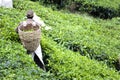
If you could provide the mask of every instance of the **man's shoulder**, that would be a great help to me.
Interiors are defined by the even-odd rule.
[[[29,25],[36,26],[40,26],[38,23],[33,20],[28,20],[20,22],[20,26],[25,26]]]
[[[27,22],[25,21],[23,21],[19,23],[20,25],[27,24]]]

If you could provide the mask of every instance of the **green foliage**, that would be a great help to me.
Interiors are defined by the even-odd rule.
[[[26,80],[40,79],[49,80],[47,79],[51,80],[55,79],[53,75],[51,73],[42,71],[42,70],[37,67],[33,61],[32,62],[31,56],[27,55],[25,51],[26,50],[22,48],[24,47],[20,45],[22,44],[16,42],[10,41],[8,39],[8,41],[0,39],[0,64],[1,62],[0,67],[0,80],[24,80],[28,79]]]
[[[114,8],[115,9],[119,8],[119,2],[120,0],[112,0],[114,1],[108,0],[75,0],[75,2],[83,2],[85,4],[89,4],[97,6],[102,6],[108,8],[109,7],[110,8]],[[110,5],[111,4],[113,5]]]
[[[47,57],[48,56],[50,57],[47,59],[49,63],[47,66],[50,67],[50,71],[56,75],[57,79],[64,80],[75,80],[73,79],[82,80],[80,79],[85,80],[111,80],[109,79],[115,80],[113,79],[117,80],[117,79],[119,80],[119,76],[114,70],[109,68],[105,65],[98,62],[94,60],[91,60],[86,57],[81,56],[77,53],[74,53],[70,51],[65,49],[66,48],[61,48],[60,46],[56,46],[56,43],[51,40],[52,39],[45,37],[43,34],[42,41],[42,46],[44,53],[46,53]]]
[[[99,17],[104,19],[108,19],[108,18],[110,19],[117,16],[120,16],[119,12],[120,6],[119,8],[120,2],[119,4],[120,0],[112,0],[114,1],[108,0],[40,0],[40,2],[42,1],[46,3],[50,3],[53,4],[53,3],[58,5],[58,7],[62,8],[63,6],[66,7],[70,7],[68,8],[72,11],[76,11],[74,10],[82,12],[86,12],[96,17]]]
[[[120,16],[119,12],[118,8],[119,10],[119,4],[120,6],[119,1],[120,0],[113,0],[115,1],[107,0],[76,0],[76,3],[81,3],[80,7],[79,5],[79,10],[81,11],[85,11],[93,15],[93,16],[102,18],[106,19],[110,18],[110,19],[117,16]],[[113,5],[110,5],[111,4]]]
[[[71,50],[80,52],[80,54],[87,56],[90,58],[100,60],[98,61],[103,61],[109,65],[110,66],[112,66],[114,62],[117,58],[120,52],[120,50],[115,46],[118,46],[120,44],[119,42],[120,38],[119,37],[120,33],[119,31],[120,27],[119,24],[119,20],[115,18],[114,19],[110,21],[106,21],[99,19],[97,19],[97,20],[90,17],[86,17],[86,15],[81,15],[83,16],[78,15],[68,14],[69,13],[64,14],[59,12],[55,12],[49,11],[52,13],[47,14],[47,20],[46,18],[45,22],[53,27],[53,30],[51,31],[47,31],[46,34],[47,36],[52,37],[54,41],[55,41],[59,44]]]
[[[3,80],[59,80],[57,79],[64,80],[97,80],[95,79],[102,80],[118,80],[120,79],[120,75],[118,73],[114,68],[110,68],[105,64],[103,64],[107,62],[111,64],[109,64],[110,66],[113,61],[115,61],[117,57],[120,52],[119,41],[120,40],[119,33],[120,35],[119,29],[120,31],[119,17],[111,20],[107,20],[95,19],[86,15],[81,15],[66,13],[59,12],[57,11],[53,11],[52,9],[43,7],[37,2],[25,1],[24,4],[29,4],[29,6],[20,4],[14,3],[15,7],[12,9],[0,8],[0,41],[0,54],[1,52],[0,59],[0,79]],[[44,57],[44,61],[46,65],[48,72],[45,72],[38,68],[29,55],[26,54],[26,51],[20,43],[19,40],[18,36],[15,32],[15,28],[18,26],[19,22],[24,20],[25,14],[27,10],[32,9],[33,9],[37,14],[39,16],[44,20],[46,24],[52,27],[52,30],[48,31],[43,30],[42,28],[43,35],[42,33],[41,43]],[[105,62],[100,62],[95,60],[96,57],[98,60],[98,58]],[[84,55],[86,56],[81,56],[80,54]],[[91,60],[90,58],[94,58],[94,59]],[[56,41],[57,43],[53,42]]]

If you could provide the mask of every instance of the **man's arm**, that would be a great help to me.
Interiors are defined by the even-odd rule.
[[[16,33],[18,33],[18,29],[21,25],[22,24],[21,22],[15,30]]]
[[[41,26],[42,29],[44,26],[45,30],[51,30],[53,29],[49,26],[46,26],[46,25],[42,19],[41,21],[41,18],[34,13],[34,15],[33,20],[40,26]]]
[[[16,33],[18,33],[18,26],[15,30]]]

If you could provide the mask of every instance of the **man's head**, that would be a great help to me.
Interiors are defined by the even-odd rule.
[[[27,11],[26,17],[30,19],[32,19],[34,15],[34,12],[32,10],[28,10],[30,11]]]

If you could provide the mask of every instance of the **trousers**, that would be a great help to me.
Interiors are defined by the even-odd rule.
[[[31,52],[32,56],[32,57],[34,61],[37,65],[37,66],[46,71],[44,62],[43,61],[42,52],[40,43],[38,47],[34,52]]]

